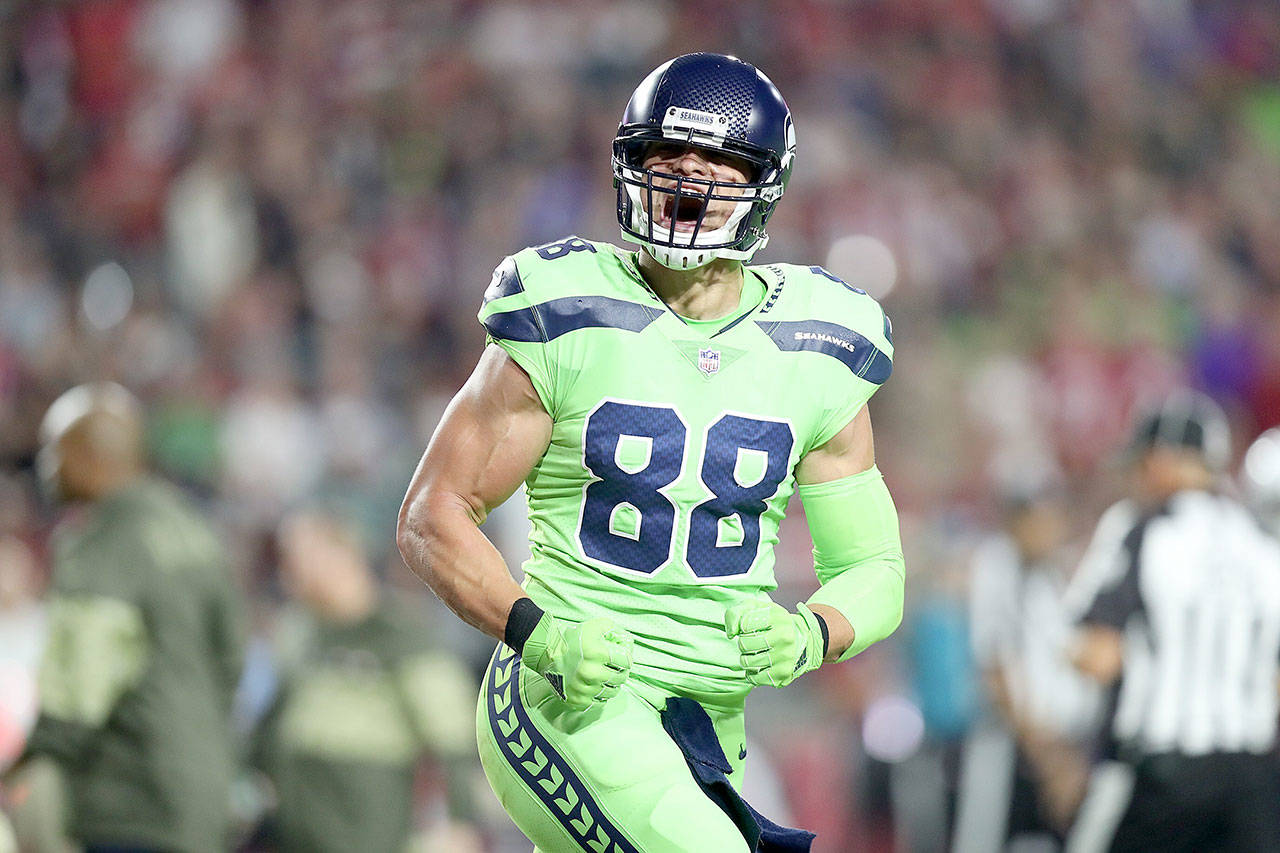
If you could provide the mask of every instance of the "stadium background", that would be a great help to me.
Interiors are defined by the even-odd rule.
[[[0,3],[0,589],[0,627],[18,637],[47,577],[45,541],[53,517],[34,490],[35,427],[52,398],[74,383],[108,377],[131,387],[148,405],[150,444],[158,467],[193,490],[224,530],[255,607],[255,636],[267,638],[280,597],[271,534],[286,508],[319,500],[357,520],[388,585],[419,598],[442,643],[478,664],[489,644],[450,617],[401,566],[392,541],[396,506],[443,405],[471,368],[484,342],[474,314],[492,269],[507,253],[568,234],[616,240],[609,144],[631,87],[659,61],[695,49],[732,53],[759,65],[783,91],[796,119],[797,168],[760,259],[818,263],[881,299],[895,325],[895,375],[873,402],[879,460],[901,511],[909,575],[907,619],[897,636],[846,666],[825,670],[774,696],[757,690],[748,723],[797,823],[820,831],[820,850],[839,850],[844,837],[889,850],[895,824],[937,781],[902,769],[937,744],[953,743],[983,714],[981,690],[964,641],[967,559],[1007,499],[1052,485],[1068,497],[1071,560],[1101,510],[1124,490],[1118,455],[1133,407],[1181,383],[1205,389],[1230,411],[1238,449],[1280,417],[1280,6],[1266,0],[1018,0],[807,2],[234,2],[230,0],[95,0],[55,3]],[[14,643],[4,647],[0,762],[17,748],[32,689]],[[803,520],[790,518],[779,550],[780,601],[795,602],[813,585]],[[518,561],[523,533],[518,508],[497,514],[488,531]],[[495,818],[486,831],[493,849],[515,849]],[[924,850],[930,842],[898,827],[898,842]],[[423,792],[423,823],[435,820],[430,788]]]

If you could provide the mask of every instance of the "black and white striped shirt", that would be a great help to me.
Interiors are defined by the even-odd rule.
[[[1113,537],[1112,559],[1079,580],[1096,591],[1083,611],[1082,624],[1114,627],[1124,633],[1124,667],[1112,731],[1124,755],[1166,753],[1201,755],[1213,752],[1264,752],[1271,747],[1276,733],[1277,679],[1280,674],[1280,544],[1266,535],[1239,502],[1199,490],[1176,494],[1159,512],[1137,519],[1122,538]]]

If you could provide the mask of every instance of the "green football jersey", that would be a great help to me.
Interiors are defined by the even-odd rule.
[[[776,587],[773,550],[799,459],[843,429],[891,373],[891,324],[875,300],[820,268],[780,264],[746,267],[745,274],[762,282],[765,296],[754,308],[721,325],[689,324],[668,309],[643,281],[633,252],[575,237],[508,256],[496,270],[479,315],[490,341],[500,346],[526,371],[554,423],[550,445],[527,479],[532,556],[525,565],[527,593],[556,617],[577,621],[607,615],[636,638],[632,679],[657,691],[686,695],[717,708],[738,708],[749,690],[736,645],[725,634],[725,610],[745,599],[761,598]]]

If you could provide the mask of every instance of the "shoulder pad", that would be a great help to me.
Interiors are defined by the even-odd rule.
[[[600,272],[602,264],[608,264],[617,258],[613,247],[608,244],[597,244],[575,236],[571,236],[561,240],[538,246],[526,248],[504,259],[495,270],[493,278],[484,295],[484,304],[522,293],[537,294],[525,297],[531,301],[589,292],[598,288],[597,282],[602,281],[602,276],[591,274]]]
[[[813,291],[813,305],[818,316],[835,318],[842,317],[857,325],[858,330],[864,333],[878,331],[885,342],[892,346],[892,324],[879,303],[863,289],[849,284],[824,268],[816,265],[805,267],[792,267],[800,274],[807,272]],[[873,324],[870,329],[865,328],[867,323]]]
[[[852,286],[820,266],[775,264],[755,269],[784,281],[776,309],[767,305],[759,325],[781,350],[808,350],[826,354],[845,364],[858,377],[877,385],[884,384],[892,370],[893,348],[891,322],[877,301],[860,288]],[[775,291],[771,289],[769,300],[773,299]]]
[[[581,328],[608,327],[640,332],[662,313],[642,287],[633,282],[614,246],[606,243],[594,243],[575,236],[541,246],[527,248],[502,260],[485,292],[479,318],[489,335],[498,340],[544,343]]]

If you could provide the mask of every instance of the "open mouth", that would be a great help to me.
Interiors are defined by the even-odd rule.
[[[706,207],[706,200],[682,195],[678,196],[667,196],[663,204],[658,224],[676,231],[682,231],[689,232],[694,230],[703,214]]]

